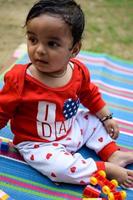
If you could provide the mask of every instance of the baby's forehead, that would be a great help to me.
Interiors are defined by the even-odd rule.
[[[73,41],[73,39],[72,35],[71,30],[68,24],[65,23],[62,19],[58,17],[54,17],[50,15],[41,15],[38,17],[36,17],[32,19],[28,22],[26,27],[27,29],[27,34],[31,34],[36,36],[42,39],[43,40],[47,39],[58,40],[63,40],[67,38],[72,41]]]
[[[27,25],[32,24],[37,22],[38,26],[41,25],[45,25],[53,27],[53,28],[56,27],[60,28],[67,25],[67,28],[69,28],[68,24],[67,24],[63,18],[59,15],[52,15],[48,13],[44,13],[46,14],[42,14],[33,18],[32,18],[28,21]]]
[[[28,28],[26,29],[34,30],[35,32],[42,31],[46,33],[47,32],[52,32],[53,34],[57,32],[57,33],[61,31],[63,32],[63,31],[67,33],[65,34],[71,33],[71,29],[70,27],[63,19],[58,16],[53,16],[46,14],[42,14],[44,15],[41,15],[37,17],[33,18],[28,22],[26,27]]]

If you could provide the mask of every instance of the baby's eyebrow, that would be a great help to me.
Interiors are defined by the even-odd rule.
[[[61,40],[59,39],[61,38],[57,37],[51,36],[53,37],[49,37],[50,40],[59,41]]]
[[[32,32],[27,30],[26,34],[35,35],[36,35],[36,34]]]

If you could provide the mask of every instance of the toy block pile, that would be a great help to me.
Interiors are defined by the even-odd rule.
[[[87,185],[84,190],[83,193],[83,199],[81,200],[88,200],[97,199],[97,200],[101,198],[101,200],[125,200],[126,198],[126,192],[124,190],[118,191],[117,192],[118,182],[115,180],[113,180],[109,181],[106,177],[106,173],[104,172],[106,171],[100,170],[96,172],[90,178],[90,185]]]

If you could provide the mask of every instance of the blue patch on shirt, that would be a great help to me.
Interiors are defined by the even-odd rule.
[[[63,112],[63,114],[66,120],[70,118],[71,118],[76,115],[78,109],[80,104],[80,100],[79,99],[75,100],[74,100],[71,98],[67,99],[64,103]]]

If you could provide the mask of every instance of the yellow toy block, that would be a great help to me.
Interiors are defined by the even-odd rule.
[[[4,192],[5,191],[0,190],[0,200],[7,200],[9,197],[9,195]]]
[[[12,197],[11,197],[6,193],[2,190],[0,190],[0,200],[13,200]]]

